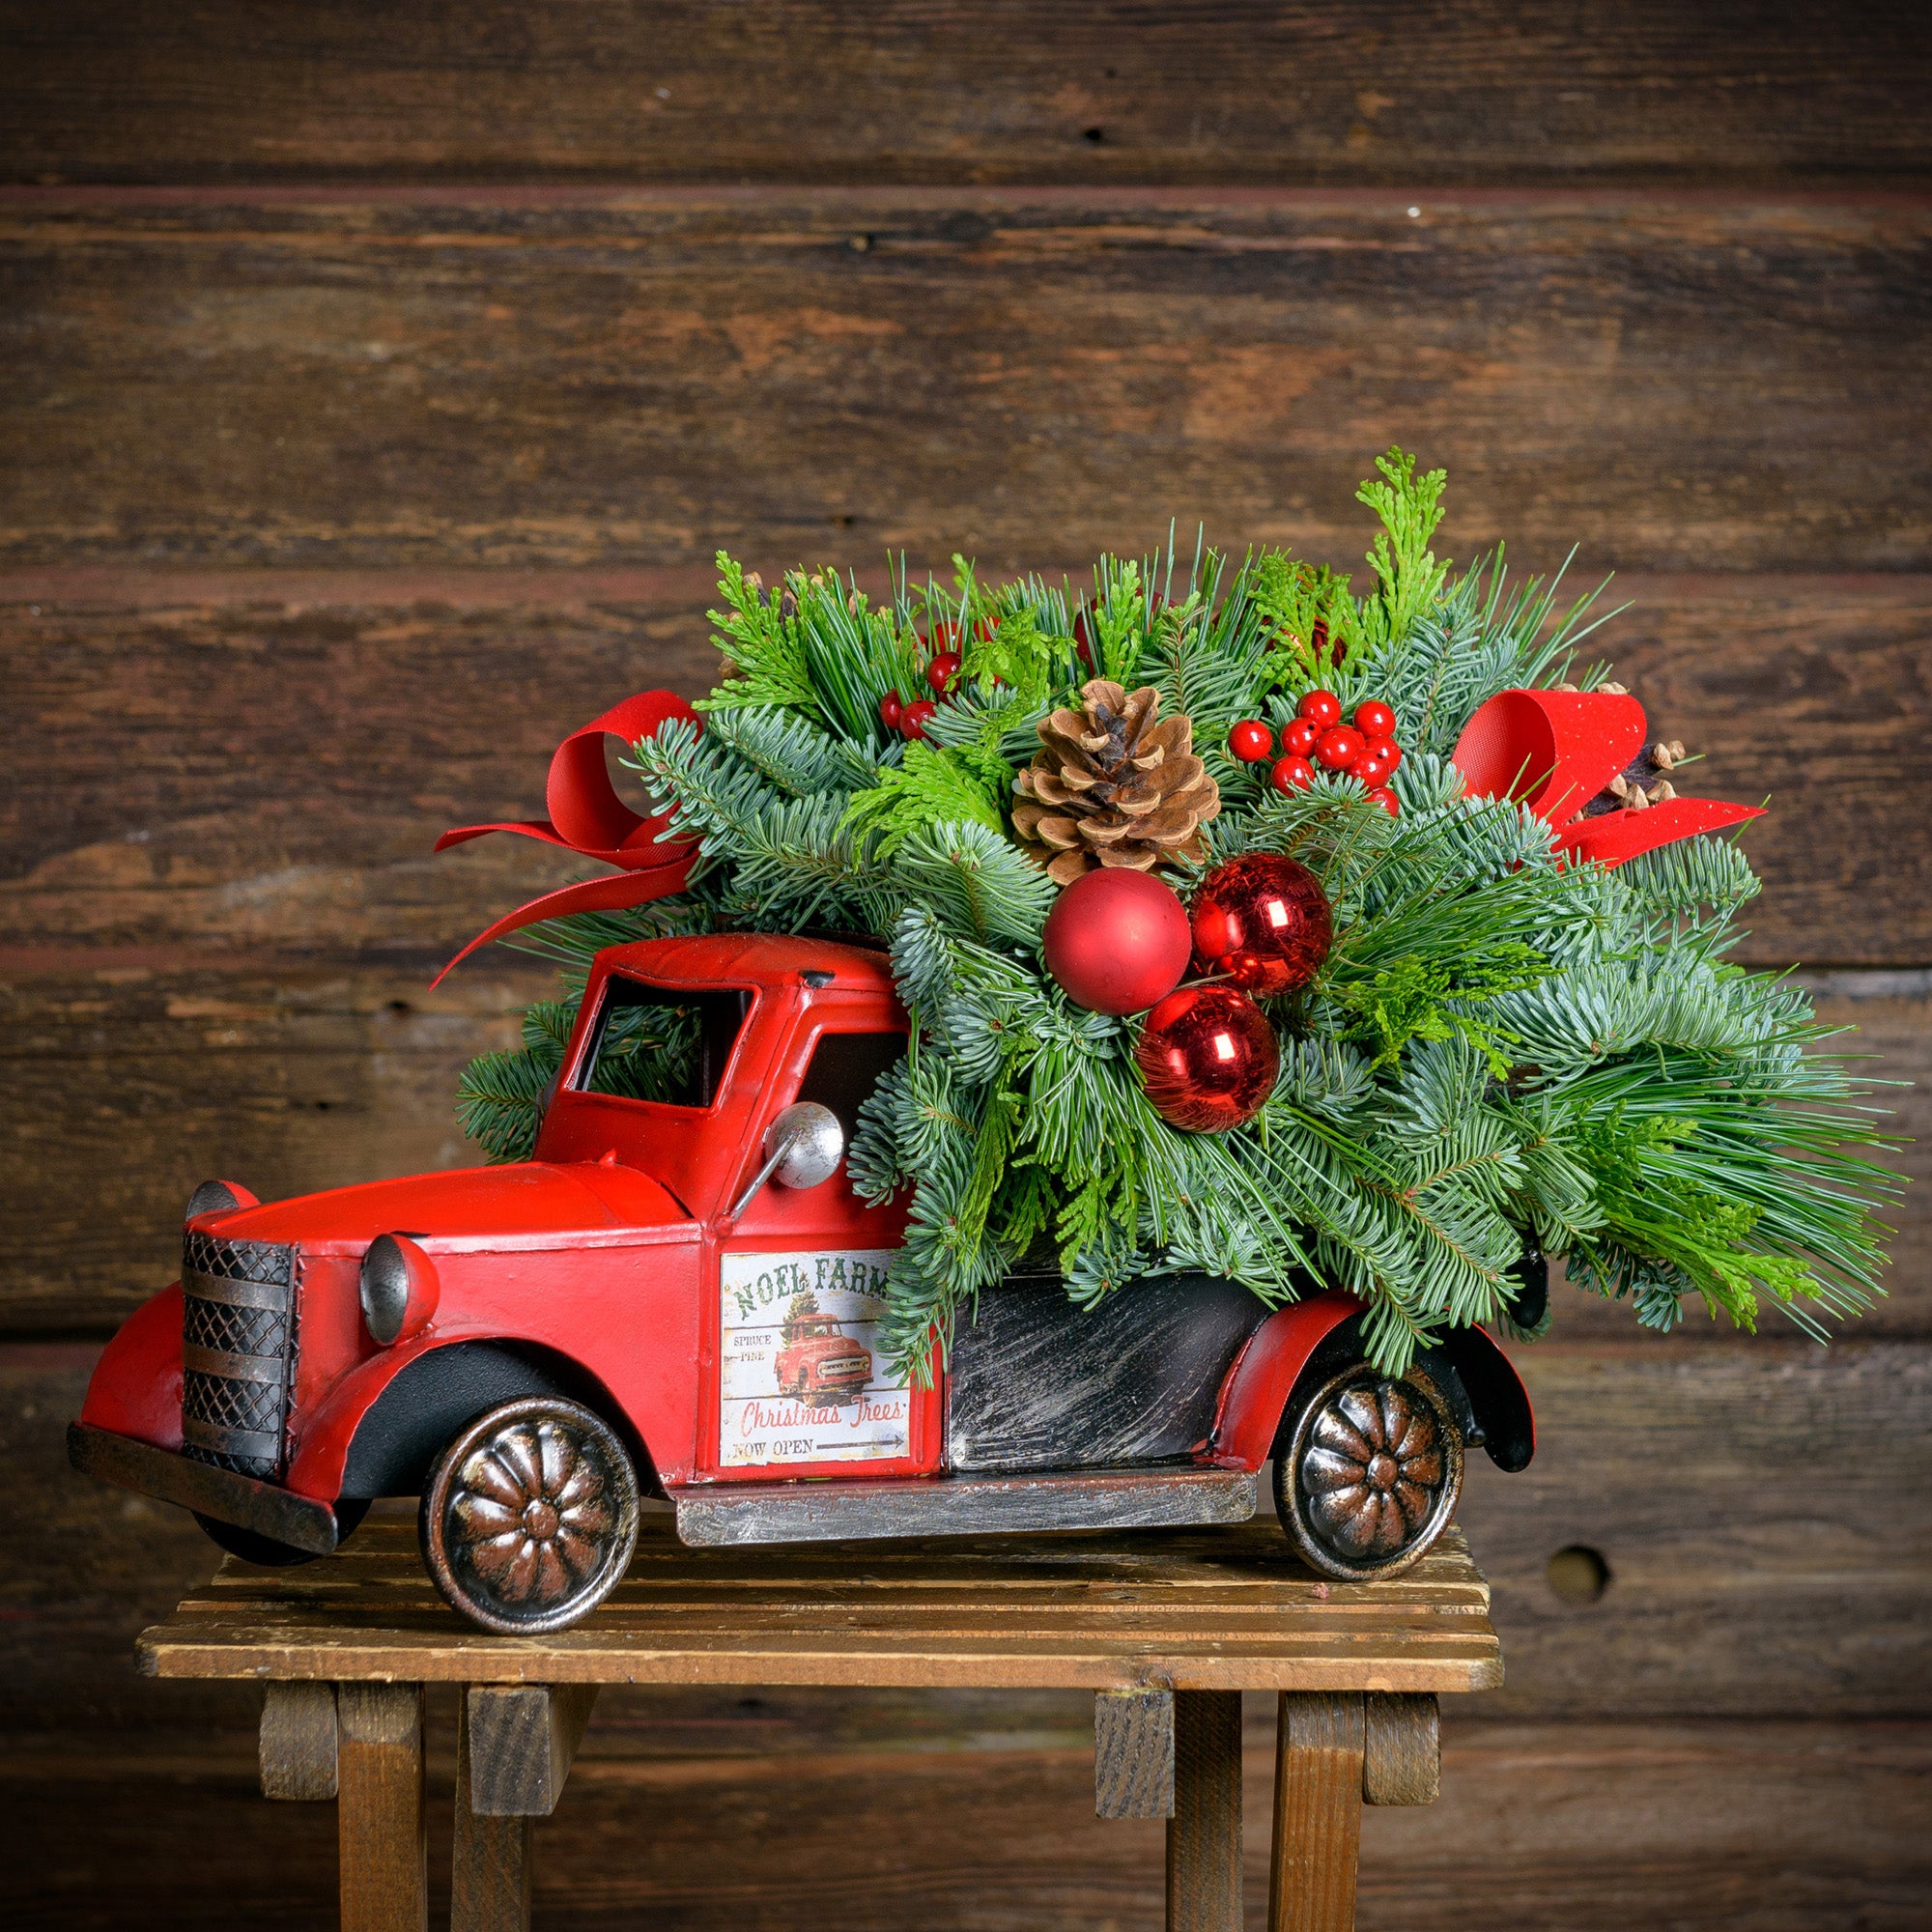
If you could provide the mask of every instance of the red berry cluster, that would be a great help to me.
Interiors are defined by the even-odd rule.
[[[1357,706],[1350,724],[1343,724],[1340,701],[1328,691],[1315,690],[1301,697],[1295,719],[1282,731],[1278,758],[1274,735],[1264,722],[1249,720],[1235,724],[1228,736],[1232,754],[1249,764],[1273,761],[1268,781],[1274,789],[1285,793],[1311,783],[1318,767],[1356,777],[1374,799],[1393,815],[1399,805],[1386,784],[1404,755],[1394,739],[1396,717],[1387,704],[1372,699]]]
[[[880,699],[879,715],[887,729],[899,731],[908,741],[924,737],[924,725],[938,708],[935,700],[923,698],[908,702],[895,690]],[[952,689],[961,668],[961,654],[951,646],[955,637],[954,626],[943,623],[935,627],[933,640],[944,646],[934,652],[926,667],[925,678],[932,691],[942,697]]]

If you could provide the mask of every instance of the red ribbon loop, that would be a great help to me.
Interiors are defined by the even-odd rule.
[[[1762,815],[1761,810],[1715,801],[1676,798],[1637,810],[1623,809],[1586,818],[1578,814],[1640,753],[1646,738],[1646,717],[1636,698],[1615,693],[1516,689],[1497,694],[1476,711],[1460,736],[1451,758],[1472,796],[1508,798],[1521,803],[1552,827],[1552,849],[1560,855],[1613,866],[1659,846]]]
[[[653,736],[664,724],[677,719],[701,728],[696,713],[674,693],[662,690],[637,694],[566,737],[553,755],[546,785],[547,820],[492,823],[453,829],[439,837],[437,851],[496,831],[531,837],[628,869],[655,868],[674,860],[680,847],[657,842],[668,822],[668,813],[641,816],[618,799],[607,770],[604,738],[613,736],[629,747]]]
[[[437,838],[437,852],[497,831],[529,837],[622,868],[623,877],[590,879],[541,896],[495,922],[445,965],[433,985],[479,947],[527,925],[578,912],[623,909],[681,891],[697,851],[694,841],[662,839],[671,814],[639,815],[617,797],[606,764],[605,739],[612,736],[629,747],[653,736],[667,722],[683,721],[701,730],[700,721],[690,705],[670,691],[657,690],[632,696],[565,738],[553,755],[545,787],[549,819],[482,824],[451,829]]]

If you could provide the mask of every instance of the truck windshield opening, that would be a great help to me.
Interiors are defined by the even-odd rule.
[[[750,1009],[751,993],[739,989],[693,990],[657,987],[613,973],[607,983],[593,1033],[573,1086],[578,1091],[703,1110],[714,1104],[732,1051]]]

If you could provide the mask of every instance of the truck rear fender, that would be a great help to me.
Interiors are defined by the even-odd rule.
[[[1323,1295],[1277,1312],[1261,1325],[1225,1378],[1208,1460],[1227,1465],[1255,1469],[1272,1451],[1284,1413],[1304,1375],[1314,1382],[1344,1368],[1361,1352],[1352,1336],[1337,1332],[1361,1314],[1360,1303],[1345,1294]],[[1508,1355],[1484,1329],[1456,1328],[1417,1357],[1417,1366],[1446,1384],[1443,1391],[1471,1443],[1479,1441],[1498,1467],[1514,1473],[1527,1466],[1535,1451],[1534,1418],[1528,1393]],[[1310,1367],[1321,1356],[1319,1375]]]
[[[179,1282],[149,1299],[128,1318],[102,1350],[91,1377],[79,1419],[84,1423],[169,1450],[182,1449],[183,1345],[184,1298]]]
[[[1527,1467],[1536,1448],[1534,1414],[1528,1393],[1509,1356],[1488,1332],[1477,1326],[1448,1330],[1441,1343],[1464,1387],[1490,1459],[1505,1471],[1516,1472]]]
[[[1270,1454],[1285,1406],[1297,1378],[1319,1347],[1336,1328],[1361,1313],[1361,1305],[1353,1296],[1326,1293],[1274,1312],[1254,1332],[1224,1377],[1206,1460],[1221,1466],[1257,1470]]]
[[[287,1481],[291,1490],[328,1501],[418,1493],[437,1457],[470,1420],[502,1403],[528,1396],[559,1396],[590,1406],[616,1430],[632,1453],[643,1493],[659,1492],[653,1463],[629,1418],[602,1382],[580,1363],[543,1345],[511,1336],[453,1341],[427,1339],[419,1345],[389,1350],[362,1364],[341,1382],[304,1431]]]

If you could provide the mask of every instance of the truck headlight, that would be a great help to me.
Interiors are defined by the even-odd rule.
[[[407,1234],[382,1234],[365,1253],[359,1273],[359,1296],[364,1321],[371,1338],[384,1347],[417,1335],[433,1319],[440,1297],[440,1280],[432,1258]]]
[[[185,1224],[207,1212],[227,1212],[259,1205],[258,1197],[238,1183],[220,1179],[209,1179],[200,1183],[190,1196],[184,1214]]]

